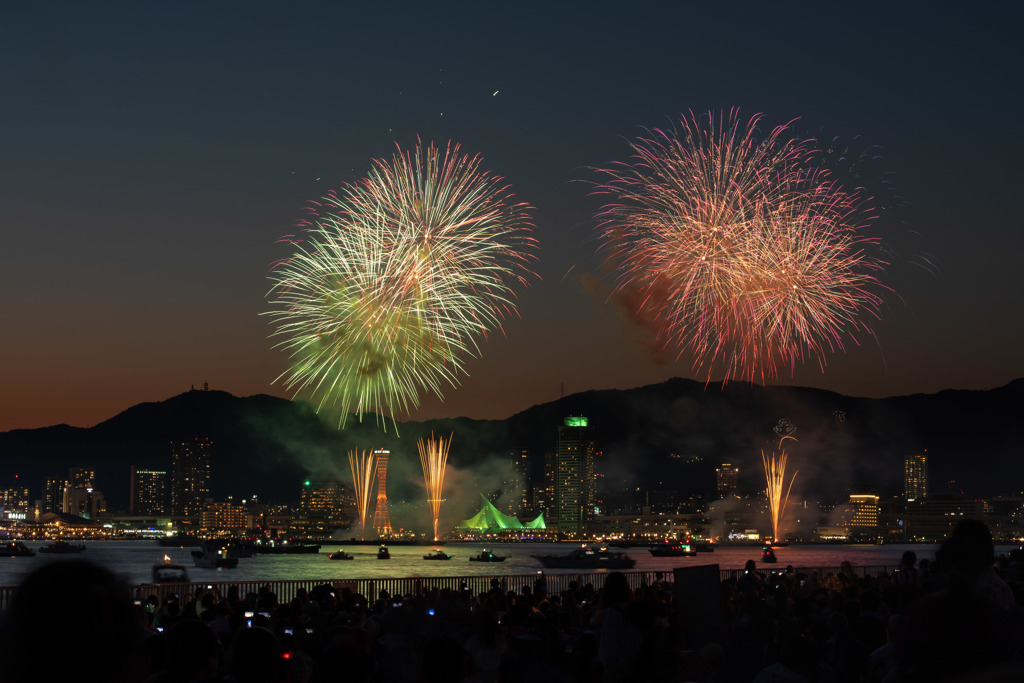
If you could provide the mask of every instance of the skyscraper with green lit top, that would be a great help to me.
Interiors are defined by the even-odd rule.
[[[588,418],[581,416],[571,416],[565,418],[558,428],[556,456],[557,465],[556,480],[556,509],[559,536],[564,539],[578,539],[583,537],[594,514],[596,483],[594,462],[595,444]]]

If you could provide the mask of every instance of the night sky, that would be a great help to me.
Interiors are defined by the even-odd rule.
[[[239,395],[288,393],[276,379],[287,361],[268,339],[268,265],[291,252],[276,240],[290,232],[310,200],[365,175],[372,161],[417,141],[456,142],[509,182],[518,200],[531,204],[540,246],[539,279],[519,296],[519,316],[482,344],[482,358],[465,363],[469,375],[442,400],[426,400],[413,417],[503,418],[566,392],[638,386],[693,374],[691,357],[649,353],[650,333],[633,326],[608,297],[592,231],[600,199],[588,195],[589,169],[629,156],[627,140],[687,113],[739,107],[744,116],[762,113],[767,127],[790,122],[826,141],[836,136],[869,150],[893,208],[875,228],[894,250],[886,281],[893,289],[873,337],[831,359],[824,372],[811,361],[778,383],[820,387],[851,395],[881,397],[956,388],[986,389],[1024,375],[1022,305],[1021,134],[1024,4],[894,3],[871,11],[849,3],[543,3],[371,3],[67,3],[7,5],[0,29],[0,226],[0,430],[65,423],[88,427],[138,402],[161,400],[203,383]]]

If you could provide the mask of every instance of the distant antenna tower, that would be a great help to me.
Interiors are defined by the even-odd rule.
[[[373,456],[376,461],[376,471],[378,483],[378,492],[374,517],[374,527],[378,534],[383,537],[391,534],[392,528],[390,523],[386,490],[386,482],[387,468],[390,451],[381,448],[373,451]]]

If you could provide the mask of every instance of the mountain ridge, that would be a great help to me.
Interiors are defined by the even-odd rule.
[[[0,432],[0,476],[10,483],[16,473],[35,500],[46,476],[66,477],[69,466],[92,466],[111,509],[127,508],[129,466],[169,469],[169,441],[203,436],[214,440],[212,490],[215,498],[259,496],[270,503],[297,500],[303,479],[317,475],[349,481],[347,451],[380,447],[392,449],[388,494],[399,504],[419,498],[423,486],[415,440],[432,434],[454,435],[447,481],[453,497],[475,500],[477,491],[499,487],[510,452],[529,450],[534,476],[539,476],[544,453],[555,450],[556,427],[566,415],[588,415],[594,426],[607,489],[630,488],[677,490],[685,495],[707,493],[713,486],[713,467],[731,461],[741,466],[741,493],[763,489],[760,454],[777,450],[785,419],[794,427],[795,442],[786,441],[792,469],[798,472],[793,494],[810,499],[841,499],[850,492],[874,491],[885,497],[898,494],[902,486],[902,457],[912,451],[928,449],[932,492],[963,491],[972,497],[1024,490],[1024,466],[1018,464],[1023,434],[1014,408],[1024,399],[1024,378],[990,390],[949,390],[879,399],[851,397],[822,389],[741,384],[717,385],[675,378],[632,389],[589,390],[530,407],[503,420],[452,418],[396,423],[369,414],[361,422],[350,416],[345,429],[337,429],[337,413],[317,413],[310,404],[262,394],[240,397],[218,390],[190,390],[164,400],[138,403],[89,428],[64,425]]]

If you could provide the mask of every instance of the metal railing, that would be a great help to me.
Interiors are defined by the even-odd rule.
[[[167,596],[174,594],[182,601],[186,601],[188,596],[210,589],[225,597],[233,587],[242,598],[251,593],[256,594],[265,589],[275,593],[278,602],[291,602],[303,588],[308,592],[318,585],[328,585],[339,592],[347,588],[374,601],[384,589],[392,596],[417,594],[434,589],[457,591],[467,589],[477,594],[490,590],[496,581],[498,586],[507,591],[523,592],[524,587],[535,589],[538,579],[543,578],[545,589],[548,594],[556,594],[570,589],[574,583],[578,588],[591,584],[596,590],[602,587],[608,571],[586,573],[541,573],[513,575],[416,577],[404,578],[321,579],[194,582],[175,584],[142,584],[131,587],[136,599],[143,600],[154,594],[162,604]],[[895,566],[855,566],[851,567],[796,567],[795,572],[822,578],[843,574],[856,578],[891,574]],[[632,589],[651,584],[662,574],[663,581],[672,582],[673,572],[644,571],[622,571]],[[0,610],[7,609],[16,592],[17,587],[0,587]],[[720,569],[720,576],[723,581],[743,574],[741,569]],[[781,568],[765,568],[761,566],[756,570],[763,575],[781,572]]]

